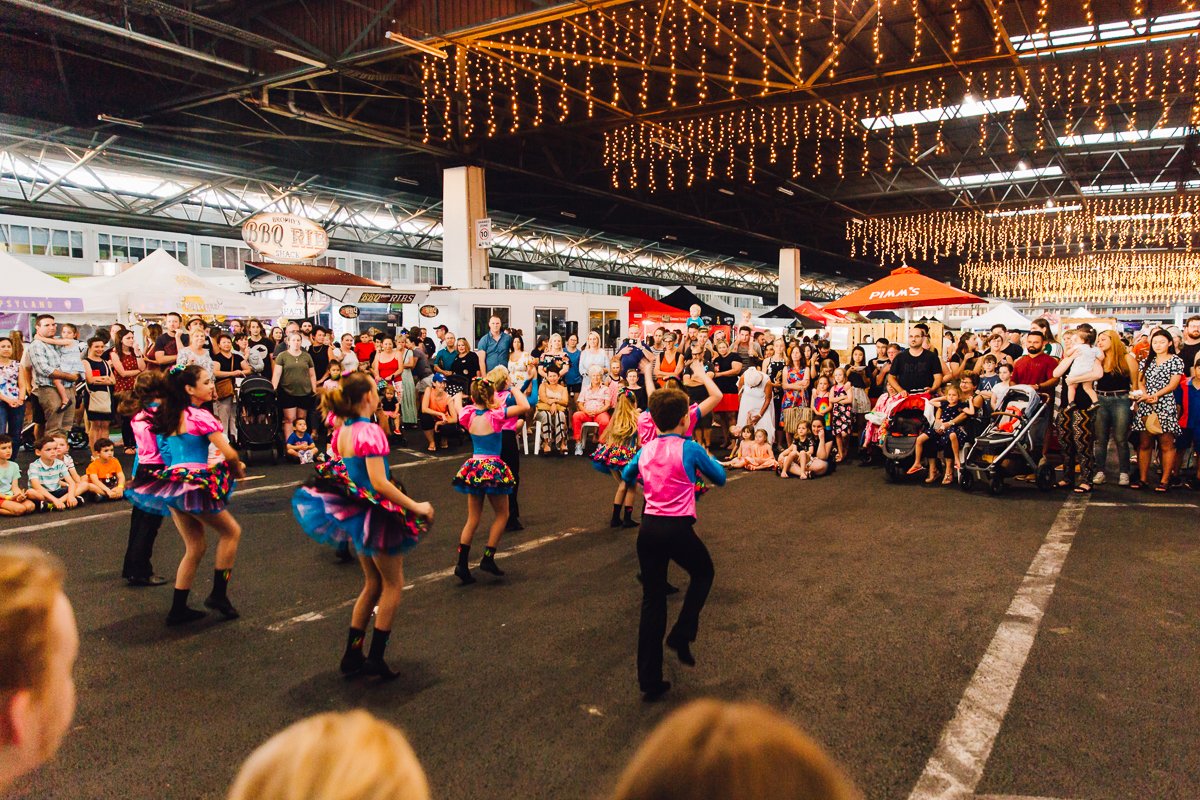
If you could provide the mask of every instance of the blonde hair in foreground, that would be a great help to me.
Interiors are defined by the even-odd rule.
[[[620,778],[612,800],[861,800],[858,791],[822,748],[779,713],[757,704],[700,700],[691,703],[667,717],[644,742]]]
[[[0,699],[7,699],[13,692],[30,689],[37,697],[44,690],[50,656],[50,618],[56,601],[62,589],[64,574],[63,566],[58,559],[35,548],[26,546],[6,546],[0,549],[0,663],[4,667],[0,672]]]
[[[240,769],[227,800],[429,800],[426,777],[410,745],[400,730],[362,710],[320,714],[297,722],[274,736],[252,753]]]

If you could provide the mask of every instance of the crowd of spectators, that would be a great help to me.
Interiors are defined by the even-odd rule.
[[[1116,450],[1116,482],[1138,488],[1148,484],[1157,456],[1160,492],[1174,485],[1200,486],[1200,479],[1181,475],[1184,458],[1200,441],[1200,317],[1191,317],[1177,333],[1162,328],[1134,338],[1081,325],[1056,337],[1046,319],[1035,320],[1026,333],[997,326],[985,334],[948,332],[939,351],[924,324],[911,326],[907,345],[882,339],[854,346],[844,360],[825,338],[781,335],[748,327],[713,328],[694,320],[683,330],[628,328],[626,337],[606,350],[598,333],[540,336],[528,349],[521,331],[505,329],[497,316],[474,344],[443,327],[339,336],[307,320],[268,329],[257,320],[231,320],[224,329],[169,313],[160,324],[147,325],[141,337],[118,323],[80,343],[78,327],[39,315],[29,343],[17,333],[0,341],[0,435],[11,439],[0,445],[0,514],[14,514],[118,496],[123,475],[79,473],[70,461],[71,448],[99,451],[120,430],[125,454],[132,454],[132,430],[119,408],[140,372],[194,363],[212,372],[217,388],[213,411],[237,443],[237,391],[241,381],[253,377],[269,380],[278,406],[280,453],[302,463],[322,458],[324,426],[315,411],[320,395],[352,371],[369,371],[381,388],[380,422],[396,444],[441,449],[462,436],[449,414],[449,398],[466,390],[471,380],[501,367],[528,396],[542,454],[581,454],[603,435],[622,389],[629,389],[644,410],[649,393],[675,379],[698,403],[707,392],[690,367],[698,362],[724,394],[721,402],[696,428],[695,439],[730,463],[803,479],[824,476],[855,454],[871,463],[878,430],[868,418],[909,393],[930,392],[933,420],[919,442],[914,472],[928,468],[927,482],[953,483],[965,449],[999,407],[998,394],[1017,383],[1035,386],[1053,406],[1055,442],[1064,462],[1059,486],[1085,492],[1106,480],[1109,446]],[[24,441],[38,455],[23,489],[12,456]]]

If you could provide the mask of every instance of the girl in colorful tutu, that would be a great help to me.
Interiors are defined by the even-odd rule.
[[[218,612],[227,620],[240,616],[227,597],[227,588],[239,544],[241,527],[226,507],[234,488],[234,480],[244,476],[244,466],[226,437],[221,424],[204,406],[215,399],[214,379],[209,371],[195,364],[183,367],[175,366],[168,372],[163,400],[153,418],[151,429],[158,437],[165,437],[162,452],[167,465],[152,484],[142,487],[141,492],[154,495],[168,508],[185,544],[185,553],[177,570],[173,604],[166,623],[172,626],[192,622],[206,616],[204,612],[186,605],[197,568],[206,548],[205,526],[212,528],[219,536],[216,552],[213,588],[203,605]],[[210,467],[208,457],[210,443],[225,458]]]
[[[509,510],[509,497],[515,481],[511,471],[501,458],[502,432],[508,419],[526,415],[531,407],[518,386],[509,387],[514,405],[504,407],[497,396],[494,385],[486,379],[474,379],[470,386],[470,404],[463,407],[461,394],[452,399],[453,411],[463,429],[471,435],[474,453],[463,465],[453,479],[454,488],[468,495],[468,516],[461,535],[458,550],[458,562],[454,573],[463,585],[474,583],[475,579],[468,566],[470,547],[482,515],[484,496],[488,498],[495,514],[479,569],[501,577],[504,573],[496,564],[494,558],[496,550],[507,523]]]
[[[130,424],[136,448],[132,476],[126,487],[124,495],[131,505],[130,528],[122,575],[132,586],[162,585],[167,580],[154,575],[151,563],[153,547],[163,519],[170,511],[154,487],[165,464],[157,438],[151,430],[152,421],[167,388],[163,372],[147,371],[139,374],[130,393],[126,396],[119,409],[122,415],[131,418]]]
[[[637,452],[640,445],[638,426],[639,415],[636,394],[627,388],[619,392],[612,417],[601,438],[601,443],[594,451],[592,457],[593,467],[602,473],[613,475],[618,481],[613,503],[611,527],[637,528],[638,523],[632,519],[633,507],[637,491],[636,485],[627,487],[622,477],[622,471]],[[620,514],[624,506],[624,520]]]
[[[431,503],[415,501],[390,480],[387,459],[390,449],[385,430],[372,420],[381,400],[371,375],[359,372],[347,375],[340,384],[323,395],[322,410],[336,419],[332,441],[335,457],[316,467],[316,474],[295,492],[292,502],[294,515],[305,532],[318,542],[338,546],[348,542],[355,550],[364,575],[364,585],[353,608],[347,642],[339,670],[345,675],[364,674],[388,680],[398,677],[383,660],[403,588],[403,555],[414,547],[432,523],[434,512]],[[374,633],[368,654],[362,655],[367,624],[376,606]]]

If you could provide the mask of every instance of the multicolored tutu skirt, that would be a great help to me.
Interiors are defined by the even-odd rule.
[[[318,542],[333,546],[348,543],[363,556],[404,554],[413,549],[428,529],[426,521],[377,494],[373,489],[356,485],[350,478],[342,461],[336,459],[316,466],[316,474],[297,489],[292,498],[293,513],[305,533]]]
[[[225,510],[236,485],[227,462],[222,461],[210,467],[191,467],[182,465],[162,468],[146,483],[133,488],[131,502],[146,511],[165,515],[172,509],[193,514],[215,514]]]
[[[468,494],[481,495],[507,495],[512,493],[515,487],[516,480],[508,466],[497,456],[486,456],[482,457],[472,457],[465,462],[453,479],[452,484],[457,491]]]
[[[638,451],[638,447],[634,445],[616,445],[600,444],[591,455],[592,466],[601,473],[608,474],[612,471],[622,469],[629,464]]]
[[[163,465],[148,465],[139,465],[132,478],[126,485],[124,496],[133,506],[144,512],[160,516],[167,516],[171,512],[166,500],[171,490],[169,482],[162,478]]]

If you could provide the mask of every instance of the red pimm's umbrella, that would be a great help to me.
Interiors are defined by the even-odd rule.
[[[892,270],[888,276],[828,304],[822,309],[828,313],[835,310],[846,311],[866,311],[979,303],[986,303],[984,299],[923,275],[913,268],[905,266]]]

